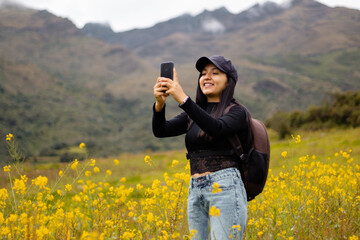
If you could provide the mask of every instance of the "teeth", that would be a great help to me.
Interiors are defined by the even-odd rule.
[[[204,86],[212,86],[214,84],[206,83],[205,82]]]

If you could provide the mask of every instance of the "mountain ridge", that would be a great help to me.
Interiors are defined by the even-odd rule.
[[[166,21],[160,22],[151,27],[139,29],[137,28],[121,32],[115,32],[108,26],[104,26],[104,24],[90,23],[85,24],[82,30],[86,35],[92,36],[111,44],[121,44],[131,49],[135,49],[138,47],[155,40],[176,32],[191,33],[211,33],[215,34],[232,31],[236,30],[245,26],[250,23],[258,21],[271,16],[276,15],[287,9],[301,5],[309,7],[325,7],[327,6],[313,0],[293,0],[280,4],[269,1],[262,4],[257,3],[245,10],[237,14],[230,13],[225,7],[221,7],[212,11],[205,10],[199,14],[194,16],[188,14],[184,14]],[[213,25],[213,28],[212,28],[208,25]],[[152,39],[148,37],[152,35]]]

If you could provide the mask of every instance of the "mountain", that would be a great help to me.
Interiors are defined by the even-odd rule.
[[[109,25],[93,23],[89,23],[84,26],[82,30],[86,35],[95,37],[111,44],[121,44],[131,49],[135,49],[139,47],[144,46],[175,33],[182,33],[198,35],[199,34],[218,34],[222,35],[225,33],[235,32],[248,26],[256,22],[259,22],[265,19],[277,16],[289,8],[293,8],[299,5],[311,8],[319,8],[327,6],[311,0],[293,0],[293,1],[279,5],[273,2],[268,1],[261,5],[257,4],[246,10],[237,14],[233,14],[223,7],[213,11],[206,10],[197,16],[193,16],[186,14],[170,20],[156,24],[152,27],[144,29],[135,29],[128,31],[115,33]]]
[[[236,30],[245,26],[252,22],[258,21],[262,19],[266,16],[270,16],[280,12],[284,9],[275,3],[267,2],[263,5],[257,4],[247,10],[236,15],[231,13],[224,7],[218,9],[211,12],[206,10],[200,14],[194,17],[188,14],[183,15],[165,22],[161,22],[150,28],[144,29],[134,29],[129,31],[116,33],[107,25],[92,23],[85,24],[82,30],[86,35],[95,37],[111,44],[121,44],[131,49],[135,49],[141,46],[147,45],[151,43],[175,33],[197,34],[201,33],[204,34],[208,33],[215,34],[219,34]]]
[[[0,134],[11,132],[17,136],[27,155],[44,156],[63,154],[73,146],[84,141],[93,155],[112,155],[125,151],[159,150],[184,147],[183,137],[167,140],[153,138],[151,130],[151,109],[153,101],[152,87],[159,73],[160,61],[174,60],[180,81],[185,91],[194,99],[198,73],[194,67],[195,60],[204,55],[222,54],[231,59],[239,71],[239,82],[234,95],[246,105],[255,117],[264,120],[279,110],[289,111],[319,104],[327,93],[360,89],[360,14],[358,10],[343,8],[331,8],[312,0],[294,0],[280,5],[270,2],[259,4],[235,15],[224,8],[204,12],[196,16],[184,15],[157,24],[150,28],[114,33],[110,26],[92,23],[79,30],[69,19],[58,17],[47,11],[40,11],[12,5],[0,7],[0,107]],[[167,113],[169,117],[180,112],[175,102],[170,98],[167,104]],[[2,137],[0,146],[6,146]]]
[[[285,4],[279,5],[272,2],[267,2],[262,5],[257,4],[245,11],[235,14],[230,13],[223,7],[212,12],[206,11],[196,16],[186,14],[146,29],[136,29],[124,32],[114,33],[110,27],[97,24],[86,24],[82,30],[87,35],[92,36],[111,44],[121,44],[137,52],[141,57],[168,56],[178,56],[177,47],[183,47],[191,47],[191,51],[181,51],[184,55],[190,53],[195,57],[206,50],[210,44],[216,48],[212,51],[224,52],[228,49],[230,54],[236,49],[236,55],[252,55],[267,56],[287,52],[294,52],[304,54],[310,54],[327,53],[333,50],[352,47],[359,47],[359,35],[355,33],[359,27],[359,11],[345,8],[331,8],[312,0],[294,0]],[[172,51],[165,55],[163,51]],[[185,55],[185,61],[190,55]]]

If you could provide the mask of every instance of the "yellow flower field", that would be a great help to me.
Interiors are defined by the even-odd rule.
[[[164,172],[161,177],[148,183],[136,182],[129,183],[125,176],[114,176],[120,166],[118,158],[110,160],[103,166],[94,159],[82,161],[75,160],[62,169],[58,170],[53,180],[41,174],[30,178],[21,167],[21,163],[5,164],[0,175],[8,177],[7,185],[0,189],[0,239],[189,239],[196,233],[187,229],[186,205],[189,179],[189,164],[176,160],[168,162],[173,173]],[[284,162],[293,162],[270,171],[264,192],[248,204],[248,220],[245,239],[357,239],[360,235],[360,172],[359,155],[353,156],[353,149],[335,150],[326,157],[314,155],[310,153],[293,158],[303,142],[299,135],[275,157]],[[142,163],[144,171],[151,169],[156,161],[151,156],[145,155]],[[8,135],[7,140],[11,150],[15,154],[15,137]],[[212,217],[218,217],[221,213],[218,208],[210,209]],[[216,194],[221,191],[221,185],[214,183],[212,193]],[[86,149],[86,145],[82,143],[79,147]],[[234,231],[241,226],[233,226]]]

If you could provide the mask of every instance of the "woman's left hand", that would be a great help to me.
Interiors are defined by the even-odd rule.
[[[160,81],[162,84],[162,86],[166,86],[168,89],[166,92],[166,94],[172,95],[175,100],[179,103],[182,103],[183,101],[187,96],[179,83],[177,75],[175,68],[173,70],[174,81],[168,78],[161,78]]]

